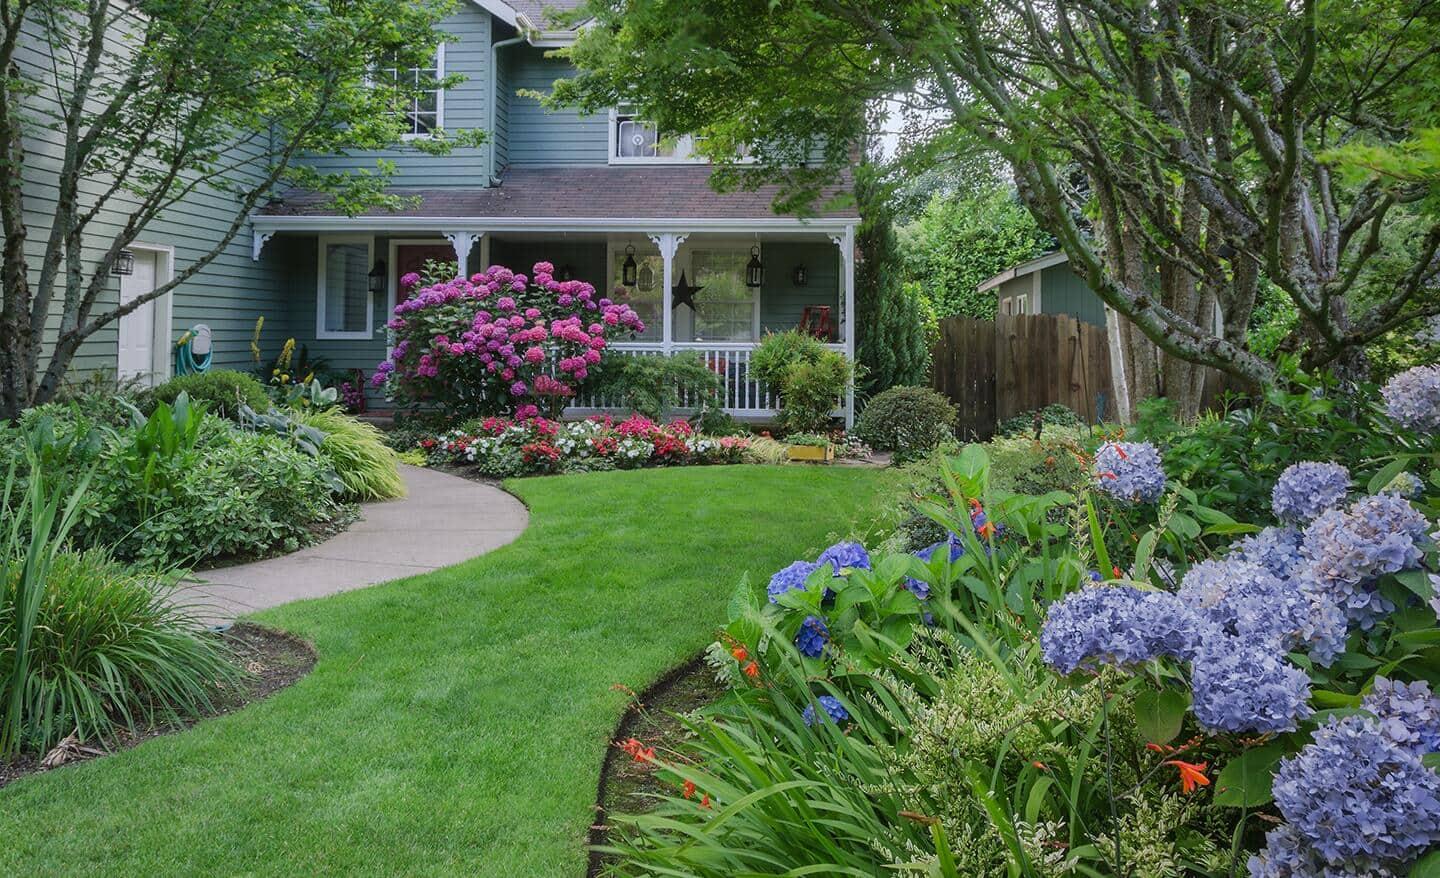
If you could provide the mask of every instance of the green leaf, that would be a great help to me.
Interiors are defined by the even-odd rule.
[[[1421,758],[1422,763],[1428,768],[1435,770],[1440,770],[1440,753],[1429,753],[1423,755]]]
[[[1183,692],[1171,689],[1158,690],[1147,690],[1136,695],[1134,706],[1137,728],[1145,741],[1157,744],[1165,744],[1177,737],[1182,727],[1184,716],[1190,704],[1189,696]]]
[[[1377,493],[1397,477],[1400,473],[1404,471],[1409,462],[1408,458],[1398,457],[1380,470],[1369,480],[1367,487],[1367,493],[1373,494]]]
[[[1408,874],[1410,878],[1440,878],[1440,851],[1433,851],[1420,858],[1413,866]]]
[[[1286,754],[1284,747],[1278,744],[1271,744],[1247,751],[1226,764],[1216,780],[1214,802],[1218,805],[1241,808],[1254,808],[1272,801],[1272,786],[1274,773],[1279,762]]]
[[[1170,517],[1169,529],[1178,535],[1187,539],[1194,539],[1199,537],[1201,533],[1200,525],[1192,518],[1182,513],[1176,512]]]
[[[736,588],[732,593],[727,606],[727,620],[732,622],[740,619],[745,616],[748,610],[759,610],[758,602],[754,590],[750,584],[748,574],[742,577]]]
[[[1436,595],[1427,571],[1420,569],[1403,571],[1395,574],[1395,579],[1424,601],[1428,601]]]
[[[1312,699],[1319,708],[1345,708],[1358,707],[1363,699],[1357,695],[1349,695],[1329,690],[1313,690]]]

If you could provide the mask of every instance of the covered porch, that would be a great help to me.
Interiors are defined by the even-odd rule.
[[[644,334],[612,345],[625,356],[671,356],[692,352],[721,378],[723,408],[734,417],[755,421],[773,419],[778,407],[772,391],[750,375],[750,355],[766,333],[802,328],[853,359],[854,349],[854,219],[806,220],[774,216],[750,219],[632,220],[469,218],[284,216],[254,216],[254,258],[280,261],[290,281],[291,312],[285,320],[299,342],[337,367],[370,371],[386,354],[385,323],[401,295],[400,278],[431,260],[452,262],[466,276],[494,264],[527,273],[536,261],[551,261],[559,278],[588,281],[602,294],[631,305],[647,324]],[[611,408],[608,400],[592,395],[576,399],[569,413],[578,416]],[[852,388],[837,411],[849,426],[854,412]],[[371,405],[379,410],[387,404],[376,397]]]

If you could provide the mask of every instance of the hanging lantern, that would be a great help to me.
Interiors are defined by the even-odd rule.
[[[134,253],[127,249],[119,251],[112,266],[111,274],[119,276],[128,276],[133,274],[134,270]]]
[[[763,281],[763,265],[760,259],[760,249],[757,243],[751,250],[751,257],[746,267],[746,286],[750,288],[757,288],[761,286]]]
[[[638,274],[638,288],[642,291],[650,291],[654,289],[656,285],[655,273],[653,267],[649,261],[648,261],[640,267]]]
[[[384,291],[386,287],[387,267],[384,260],[377,260],[368,275],[368,288],[371,293],[379,293]]]
[[[637,285],[637,271],[638,267],[635,257],[635,248],[631,245],[626,248],[626,258],[622,266],[622,285],[633,288]]]
[[[556,275],[557,279],[562,282],[570,281],[574,279],[574,271],[573,266],[567,263],[562,265]]]
[[[806,286],[808,283],[808,277],[806,267],[802,264],[796,266],[793,272],[792,280],[795,286]]]

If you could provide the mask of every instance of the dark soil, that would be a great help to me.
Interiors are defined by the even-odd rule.
[[[716,681],[714,673],[706,664],[702,655],[668,672],[646,690],[626,709],[611,738],[612,742],[622,742],[632,737],[659,751],[677,749],[690,735],[675,715],[688,713],[717,701],[726,691],[724,685]],[[616,745],[607,749],[597,792],[596,819],[589,832],[589,846],[607,844],[611,827],[607,824],[606,815],[610,813],[641,813],[654,809],[657,794],[676,795],[673,783],[658,782],[648,763],[638,762]],[[599,877],[609,858],[591,850],[587,878]]]
[[[124,731],[106,747],[88,744],[73,752],[64,764],[70,765],[129,748],[156,737],[182,731],[209,716],[216,716],[231,712],[263,699],[291,685],[309,673],[317,660],[313,646],[293,635],[247,622],[238,622],[220,635],[233,654],[235,663],[247,673],[241,689],[218,693],[216,700],[216,710],[206,716],[182,723],[140,728],[133,731]],[[41,765],[44,754],[23,754],[14,761],[0,761],[0,787],[31,774],[50,770]]]

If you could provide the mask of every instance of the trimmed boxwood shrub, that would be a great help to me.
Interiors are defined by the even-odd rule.
[[[894,452],[898,459],[909,459],[926,453],[954,434],[957,411],[946,397],[930,388],[917,386],[897,386],[882,392],[871,399],[855,425],[854,433],[873,448]]]
[[[233,370],[213,370],[208,372],[177,376],[141,394],[136,406],[148,415],[160,404],[172,404],[182,392],[187,394],[192,402],[202,402],[210,413],[232,420],[238,420],[240,406],[244,405],[260,412],[266,411],[272,403],[264,385],[251,375]]]

